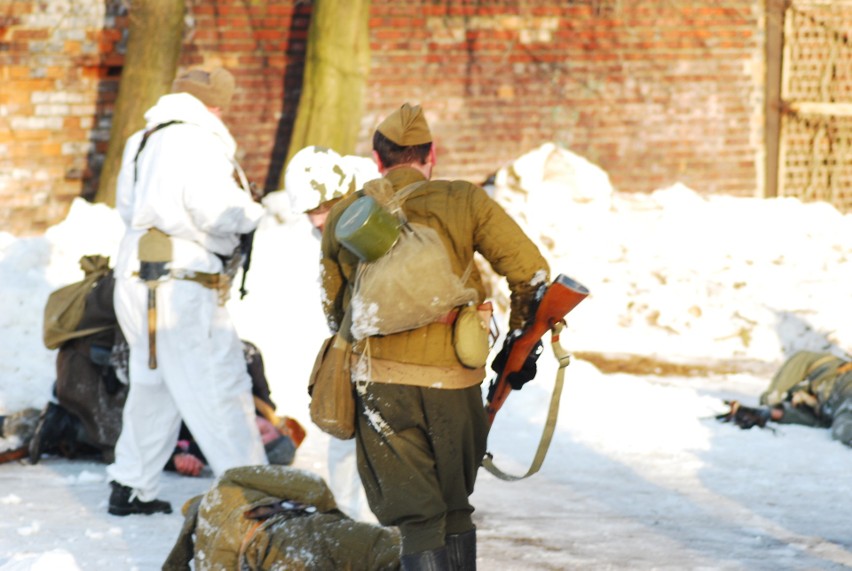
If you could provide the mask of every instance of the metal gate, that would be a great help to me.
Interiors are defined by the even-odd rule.
[[[778,196],[798,196],[804,201],[827,201],[846,213],[852,211],[852,0],[791,0],[785,9],[781,87],[782,111],[779,148]]]

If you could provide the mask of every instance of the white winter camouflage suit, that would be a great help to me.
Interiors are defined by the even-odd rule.
[[[240,341],[227,310],[218,303],[217,291],[188,280],[168,279],[157,286],[157,369],[148,369],[147,287],[135,273],[139,271],[138,240],[152,226],[171,236],[173,254],[171,269],[218,273],[224,268],[218,255],[231,256],[239,242],[239,236],[256,228],[264,209],[239,187],[233,176],[236,144],[225,125],[196,98],[186,93],[164,95],[145,115],[146,130],[173,120],[183,121],[152,133],[138,159],[138,175],[134,183],[134,159],[145,131],[137,132],[127,140],[117,187],[117,209],[128,227],[118,253],[114,302],[119,323],[130,347],[130,388],[123,414],[123,428],[115,449],[116,462],[108,467],[109,478],[134,489],[135,495],[145,502],[157,497],[160,473],[174,450],[182,417],[216,475],[233,467],[268,463],[256,423],[249,379]]]

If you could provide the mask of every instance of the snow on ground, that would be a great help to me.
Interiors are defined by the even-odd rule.
[[[700,195],[680,185],[642,196],[613,192],[603,171],[565,150],[546,144],[499,173],[493,193],[546,251],[554,273],[566,273],[593,292],[569,317],[562,345],[584,357],[568,366],[557,431],[542,470],[529,480],[506,484],[482,470],[473,499],[479,538],[479,567],[486,570],[627,569],[852,569],[852,544],[848,514],[852,512],[852,450],[831,440],[826,430],[792,426],[745,431],[714,421],[725,397],[753,403],[788,353],[805,348],[845,353],[852,348],[852,327],[848,315],[852,244],[851,220],[826,204],[804,204],[790,198],[768,200]],[[181,515],[118,518],[106,514],[107,486],[103,464],[46,458],[35,467],[23,462],[0,465],[0,570],[63,569],[72,570],[159,569],[181,526]],[[286,201],[269,196],[270,214],[258,232],[246,299],[229,302],[241,335],[260,346],[279,411],[298,418],[310,429],[295,465],[327,476],[326,436],[309,426],[305,380],[325,331],[319,304],[316,243],[305,220],[286,213]],[[40,237],[22,239],[0,232],[0,414],[45,403],[50,396],[55,354],[41,345],[41,314],[49,291],[83,277],[76,262],[84,253],[113,255],[123,228],[113,210],[76,201],[66,220]],[[489,445],[499,467],[522,474],[530,463],[547,413],[556,363],[546,347],[536,381],[510,397],[495,423]],[[664,371],[667,363],[694,365],[702,376],[657,375],[629,367],[606,375],[591,363],[640,356]],[[185,478],[165,473],[163,497],[177,506],[211,486],[212,478]]]

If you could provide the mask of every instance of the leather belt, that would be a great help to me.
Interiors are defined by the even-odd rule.
[[[459,308],[453,308],[449,312],[435,320],[435,323],[439,323],[447,325],[453,325],[458,316],[459,312]],[[488,301],[476,307],[478,311],[482,311],[493,312],[493,307],[492,302]]]
[[[168,274],[169,278],[192,281],[208,289],[218,290],[219,304],[224,305],[227,301],[229,296],[231,284],[231,277],[223,273],[211,273],[189,270],[173,269]],[[133,272],[133,276],[138,277],[140,272]]]

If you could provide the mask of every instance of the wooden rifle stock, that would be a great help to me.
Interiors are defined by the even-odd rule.
[[[0,464],[13,461],[22,459],[28,456],[28,447],[22,447],[20,448],[7,450],[0,452]]]
[[[512,389],[507,379],[510,374],[521,370],[530,353],[544,334],[558,323],[584,299],[588,296],[589,292],[587,288],[563,274],[559,274],[545,292],[536,310],[533,322],[512,344],[505,366],[491,384],[486,405],[486,409],[489,425],[493,423],[496,414],[502,406]]]

